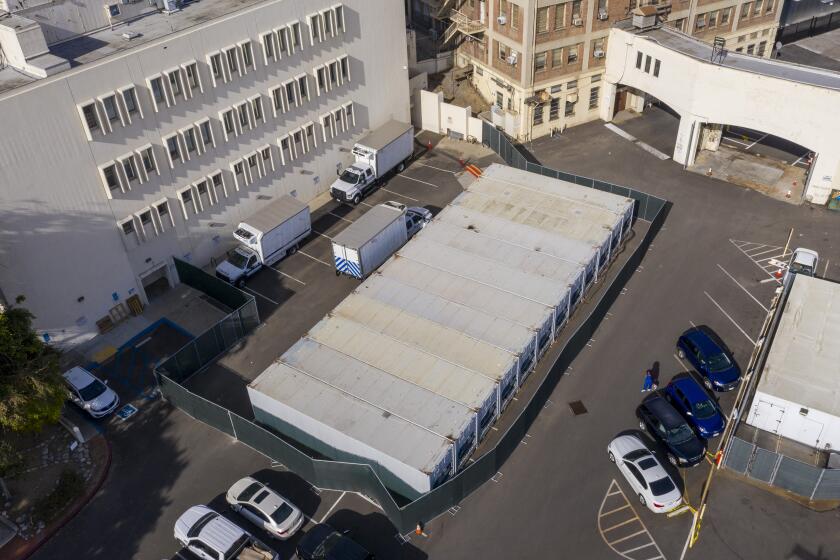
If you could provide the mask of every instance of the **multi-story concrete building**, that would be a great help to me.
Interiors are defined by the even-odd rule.
[[[443,40],[461,41],[455,62],[462,66],[474,66],[473,83],[486,100],[495,105],[493,120],[510,134],[521,139],[533,138],[598,118],[603,90],[601,86],[610,27],[617,21],[628,18],[637,5],[637,0],[443,0],[438,2],[438,15],[452,22]],[[654,10],[672,26],[709,42],[720,36],[728,49],[764,57],[770,56],[783,0],[675,0],[669,4],[654,4]],[[434,0],[414,0],[424,6],[414,11],[429,12]]]
[[[349,146],[365,131],[390,119],[409,120],[404,3],[382,0],[209,0],[181,6],[167,0],[160,6],[126,0],[108,5],[88,1],[61,4],[15,3],[15,13],[0,16],[0,280],[0,291],[9,301],[22,294],[37,318],[36,326],[55,341],[78,343],[96,334],[99,320],[120,319],[133,295],[144,304],[160,289],[177,282],[172,265],[173,255],[201,266],[228,248],[231,230],[244,218],[280,195],[289,194],[307,202],[328,188],[338,164],[350,159]]]

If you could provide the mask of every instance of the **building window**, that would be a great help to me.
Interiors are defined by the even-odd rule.
[[[333,8],[334,17],[336,30],[343,32],[345,31],[345,22],[344,17],[343,6],[339,5]]]
[[[576,80],[572,80],[566,83],[566,90],[568,91],[572,90],[577,89],[578,85],[578,81]]]
[[[354,127],[356,123],[355,122],[355,115],[353,105],[351,101],[344,106],[345,117],[348,127]],[[314,130],[314,124],[313,127]]]
[[[308,77],[305,74],[298,77],[297,80],[298,86],[298,90],[302,99],[304,98],[309,101]]]
[[[328,91],[328,87],[327,80],[326,71],[325,67],[321,66],[316,69],[316,84],[319,96],[323,92]]]
[[[566,24],[565,20],[566,14],[566,3],[556,4],[554,11],[554,30],[560,30],[564,28]]]
[[[706,25],[706,14],[698,14],[695,23],[696,29],[703,29]]]
[[[314,149],[317,145],[315,134],[315,127],[314,123],[309,123],[304,126],[305,142],[306,140],[307,150]]]
[[[600,89],[598,86],[590,87],[589,109],[594,109],[598,107],[599,101],[599,93]]]
[[[132,236],[135,232],[133,218],[130,218],[120,223],[121,230],[125,236]]]
[[[654,78],[659,76],[660,67],[661,65],[661,61],[659,59],[655,59],[653,74]]]
[[[534,106],[533,123],[534,126],[539,125],[543,123],[543,106],[541,105]]]
[[[747,3],[742,4],[741,15],[741,19],[745,19],[748,18],[751,11],[752,3],[750,2],[745,2]]]
[[[287,103],[291,106],[293,104],[298,107],[299,104],[295,89],[296,82],[293,80],[284,83]]]
[[[183,132],[184,142],[186,149],[187,155],[197,152],[197,146],[195,132],[194,128],[190,128]]]
[[[536,33],[543,33],[548,32],[549,28],[549,7],[537,8],[536,25]]]
[[[121,93],[124,103],[126,110],[129,115],[134,114],[139,112],[136,95],[135,89],[132,87],[124,89]]]
[[[293,50],[299,50],[302,48],[301,27],[299,22],[294,22],[289,26],[291,38],[291,44]]]
[[[335,129],[333,120],[333,116],[330,112],[326,114],[321,116],[322,133],[323,139],[325,142],[335,136]]]
[[[645,63],[644,72],[646,73],[650,73],[650,69],[651,65],[652,57],[648,55],[646,55],[645,59]]]
[[[638,69],[641,69],[643,57],[643,55],[641,52],[637,52],[636,63],[635,67]]]
[[[511,28],[515,30],[519,29],[519,5],[512,3],[510,5],[510,14]]]
[[[565,114],[564,112],[565,117],[569,117],[574,116],[575,108],[575,103],[571,102],[567,100],[565,104]]]
[[[209,56],[210,63],[212,75],[214,81],[214,85],[216,85],[224,79],[222,67],[221,54],[217,53]]]
[[[720,11],[720,25],[723,26],[728,24],[729,22],[731,12],[731,8],[725,8]]]
[[[570,64],[576,63],[578,60],[578,53],[580,45],[578,44],[567,47],[567,63]]]
[[[169,209],[169,205],[168,201],[164,201],[157,203],[154,207],[158,218],[158,222],[160,230],[163,231],[166,229],[165,222],[168,221],[170,225],[174,225],[172,221],[172,217]]]
[[[761,14],[763,4],[763,0],[755,0],[754,5],[754,14],[759,15]]]
[[[607,0],[598,0],[597,3],[598,20],[608,20],[608,9]]]
[[[331,37],[335,36],[334,30],[332,10],[329,10],[322,13],[325,34]]]
[[[179,144],[177,135],[173,135],[165,139],[167,151],[171,166],[174,168],[175,162],[179,161],[183,162],[183,160]]]
[[[339,85],[339,74],[338,63],[335,61],[328,64],[329,78],[330,89],[333,89]]]
[[[252,111],[254,116],[254,121],[265,120],[264,117],[262,102],[262,97],[256,97],[251,100]]]
[[[534,72],[540,72],[546,70],[546,64],[547,52],[540,52],[535,55],[534,64]]]
[[[222,118],[226,140],[233,136],[235,132],[235,125],[233,111],[232,109],[228,109],[222,113]]]
[[[194,62],[184,66],[187,79],[187,84],[191,91],[196,91],[194,90],[200,89],[200,84],[197,66],[198,65]]]
[[[281,164],[285,165],[288,160],[290,162],[294,160],[294,154],[292,151],[291,143],[288,136],[285,136],[279,139],[278,144],[280,148]]]
[[[90,132],[99,129],[99,125],[97,116],[96,111],[95,103],[91,103],[82,107],[82,113],[87,127]]]
[[[209,194],[206,180],[202,180],[194,184],[195,188],[196,196],[199,207],[202,211],[204,209],[205,205],[210,206],[214,204],[213,198]]]
[[[760,56],[764,56],[767,43],[766,41],[763,41],[759,43],[757,51],[757,55]]]
[[[165,103],[166,99],[165,97],[165,93],[163,89],[162,80],[160,77],[155,77],[149,81],[156,110],[158,110],[161,105]]]
[[[261,39],[263,48],[264,56],[264,60],[267,65],[269,59],[277,61],[276,60],[275,34],[273,33],[267,33],[262,35]]]
[[[232,167],[236,189],[238,190],[243,187],[247,185],[246,180],[244,169],[244,163],[241,161],[237,161],[239,162],[234,163]]]
[[[248,41],[241,44],[242,55],[243,59],[243,65],[246,69],[249,68],[255,68],[254,64],[252,48],[251,42]]]
[[[235,72],[239,72],[237,48],[233,47],[226,50],[226,57],[229,70],[231,74]]]
[[[747,48],[746,52],[751,55],[754,54],[754,45],[748,45]]]
[[[773,11],[774,5],[774,0],[767,0],[766,8],[765,13],[769,13]]]
[[[597,74],[590,77],[590,83],[594,84],[600,82],[601,80],[601,74]]]
[[[550,102],[549,113],[549,120],[552,121],[559,119],[559,113],[560,97],[552,97]]]
[[[157,172],[157,168],[153,150],[154,149],[150,146],[141,151],[141,158],[143,165],[143,167],[147,175],[153,172]]]
[[[279,113],[284,113],[283,92],[283,87],[279,87],[271,90],[270,92],[273,102],[273,107],[275,116]]]
[[[128,181],[130,182],[138,180],[138,176],[134,158],[130,156],[122,161],[123,170]]]
[[[248,171],[251,183],[257,178],[261,176],[260,170],[258,164],[258,158],[256,154],[248,156],[246,160],[248,165]]]
[[[333,119],[336,126],[336,130],[337,134],[343,133],[346,129],[344,118],[344,112],[342,109],[338,109],[333,112]]]
[[[708,28],[712,28],[717,26],[718,12],[719,11],[713,11],[708,13]]]
[[[199,124],[199,128],[203,146],[205,147],[205,151],[208,146],[215,145],[213,137],[212,128],[209,119],[204,121]]]
[[[107,166],[102,168],[102,173],[105,183],[106,187],[111,191],[121,189],[115,163]]]
[[[563,55],[562,48],[556,48],[552,50],[552,67],[557,68],[562,66],[563,59]]]
[[[180,71],[176,70],[171,72],[167,75],[173,97],[176,97],[182,94],[181,81]]]
[[[595,58],[603,58],[605,54],[604,51],[604,44],[605,38],[599,38],[592,41],[592,53]]]
[[[113,122],[119,120],[119,114],[116,103],[116,99],[114,95],[109,95],[111,96],[103,97],[102,101],[105,111],[106,116],[109,122]]]
[[[342,56],[339,60],[341,72],[341,78],[343,82],[350,81],[349,60],[347,56]]]
[[[317,43],[322,41],[323,39],[321,28],[321,18],[320,14],[314,14],[309,17],[309,25],[311,44],[314,45]]]
[[[185,220],[189,220],[189,215],[198,213],[198,210],[194,200],[192,188],[188,187],[178,192],[178,195],[181,203],[183,215]]]
[[[260,155],[263,167],[264,174],[267,174],[269,170],[273,171],[274,167],[273,160],[270,147],[266,146],[260,150]]]
[[[243,103],[237,107],[238,118],[241,130],[245,130],[245,128],[251,128],[247,105],[248,104]]]
[[[218,201],[219,197],[219,191],[220,189],[223,193],[226,198],[228,195],[226,187],[224,183],[223,175],[221,170],[210,176],[211,185],[214,191],[214,195]]]
[[[290,48],[291,41],[289,36],[290,32],[289,28],[283,28],[277,30],[277,34],[278,48],[279,52],[286,55],[291,54],[291,46]]]
[[[153,223],[151,210],[145,210],[138,215],[140,222],[144,235],[148,235],[148,229],[151,229],[155,233],[157,233],[155,225]]]

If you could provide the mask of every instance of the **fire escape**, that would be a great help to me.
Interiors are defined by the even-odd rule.
[[[472,19],[471,15],[458,8],[462,8],[465,0],[442,0],[435,16],[441,20],[449,20],[449,25],[444,34],[442,44],[446,44],[457,35],[462,34],[468,42],[474,40],[484,44],[484,33],[487,27],[486,23],[481,20]],[[484,5],[484,1],[479,4]]]

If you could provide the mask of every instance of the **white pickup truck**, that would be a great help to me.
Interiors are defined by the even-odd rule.
[[[203,560],[279,560],[279,555],[255,537],[218,513],[203,505],[198,505],[190,508],[175,522],[174,535],[177,541],[192,554]]]
[[[411,124],[391,120],[358,141],[351,150],[356,160],[351,166],[339,172],[339,178],[331,185],[330,192],[332,198],[339,202],[358,205],[364,197],[371,193],[392,171],[400,172],[405,168],[406,162],[413,155],[414,143],[414,130]]]
[[[819,256],[817,252],[806,248],[797,248],[794,251],[790,261],[787,266],[784,277],[784,281],[785,285],[793,275],[798,274],[806,275],[811,277],[815,276],[819,262]]]

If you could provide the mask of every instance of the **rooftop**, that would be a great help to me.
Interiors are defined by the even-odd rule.
[[[796,275],[778,329],[773,341],[757,390],[804,406],[840,417],[840,347],[837,343],[840,338],[840,284],[802,275]]]
[[[774,60],[726,50],[721,60],[713,62],[720,66],[814,86],[840,90],[840,73],[818,68]],[[627,19],[617,26],[625,31],[637,34],[670,49],[698,60],[711,63],[713,47],[707,43],[666,26],[662,26],[646,31],[635,30]]]
[[[202,0],[198,2],[186,3],[181,10],[173,13],[154,12],[142,15],[133,20],[106,28],[59,43],[49,46],[49,54],[69,61],[71,68],[97,61],[111,55],[140,47],[167,36],[208,22],[244,8],[259,4],[266,0]],[[0,70],[0,93],[26,85],[39,79],[9,67]],[[129,33],[138,34],[129,40],[122,35]]]

